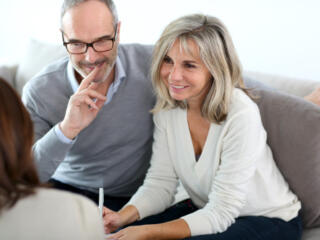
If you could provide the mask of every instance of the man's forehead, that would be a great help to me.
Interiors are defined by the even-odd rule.
[[[96,27],[101,27],[105,28],[108,27],[112,28],[113,22],[113,17],[111,12],[109,8],[102,2],[94,0],[90,0],[92,1],[87,1],[83,2],[78,5],[71,8],[67,10],[62,18],[62,28],[66,28],[70,26],[74,28],[77,27],[85,28]]]
[[[108,8],[105,4],[98,1],[88,1],[68,10],[65,14],[62,19],[62,30],[67,34],[68,38],[72,38],[84,40],[88,40],[100,37],[106,35],[112,35],[114,32],[114,27],[112,14]]]

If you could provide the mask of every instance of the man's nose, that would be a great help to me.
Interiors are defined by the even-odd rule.
[[[96,62],[99,58],[99,53],[94,50],[92,46],[89,46],[86,53],[85,54],[85,60],[88,62],[92,63]]]

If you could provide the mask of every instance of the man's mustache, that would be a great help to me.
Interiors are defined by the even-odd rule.
[[[90,68],[95,67],[101,64],[101,63],[105,63],[109,64],[111,63],[110,59],[106,58],[102,58],[104,59],[99,59],[93,63],[88,62],[84,60],[79,62],[79,65],[82,67],[88,67]]]

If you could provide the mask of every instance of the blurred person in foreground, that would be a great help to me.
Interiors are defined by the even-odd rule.
[[[103,225],[98,213],[98,209],[94,203],[86,198],[78,195],[48,188],[40,183],[34,164],[32,155],[33,135],[33,124],[28,113],[16,92],[5,80],[0,78],[0,186],[0,239],[28,240],[59,239],[79,239],[81,240],[104,239]]]

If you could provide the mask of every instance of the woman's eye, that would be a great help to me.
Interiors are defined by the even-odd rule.
[[[172,60],[167,56],[165,56],[163,60],[164,63],[170,63],[168,64],[172,63]]]
[[[185,67],[188,68],[195,68],[196,66],[192,64],[188,63],[185,63]]]

